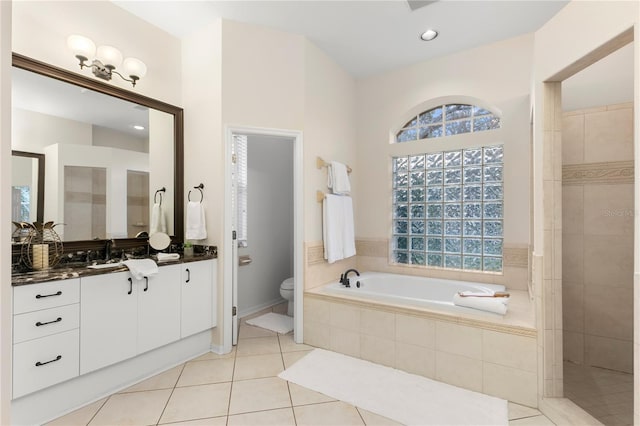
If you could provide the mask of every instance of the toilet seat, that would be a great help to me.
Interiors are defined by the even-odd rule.
[[[281,289],[286,290],[293,290],[294,288],[294,278],[292,277],[283,281],[281,285]]]

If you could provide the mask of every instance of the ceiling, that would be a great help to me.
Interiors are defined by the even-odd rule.
[[[305,36],[329,55],[346,70],[356,77],[369,76],[429,59],[535,31],[560,10],[568,1],[553,0],[471,1],[451,1],[421,2],[423,6],[413,10],[405,0],[267,1],[162,1],[158,0],[142,1],[111,0],[117,5],[173,35],[180,38],[218,18],[257,24]],[[431,42],[421,41],[418,36],[428,28],[436,29],[440,35]]]

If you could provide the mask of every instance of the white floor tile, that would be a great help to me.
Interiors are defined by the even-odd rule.
[[[220,383],[216,384],[211,384],[179,388],[175,388],[161,418],[161,423],[166,423],[223,416],[227,414],[228,405],[231,387],[231,383]]]
[[[337,401],[332,402],[294,407],[297,425],[300,426],[352,426],[365,424],[356,408],[344,402]]]
[[[282,409],[278,409],[241,414],[229,416],[227,426],[296,426],[292,408],[284,408]]]
[[[148,425],[157,423],[170,396],[172,391],[169,389],[165,390],[159,390],[118,394],[112,395],[93,418],[89,424],[93,426],[134,425]]]
[[[229,407],[229,415],[281,408],[290,407],[291,403],[286,381],[276,377],[271,378],[266,378],[238,381],[233,383],[233,387]]]

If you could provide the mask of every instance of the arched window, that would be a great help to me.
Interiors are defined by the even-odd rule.
[[[396,135],[396,142],[399,143],[429,138],[435,138],[460,134],[496,129],[500,128],[500,118],[490,111],[482,107],[466,104],[444,104],[428,110],[421,113],[409,120]]]

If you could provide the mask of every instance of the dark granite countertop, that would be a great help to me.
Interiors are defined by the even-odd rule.
[[[113,267],[98,269],[87,268],[88,264],[71,267],[55,267],[47,270],[15,273],[11,276],[12,286],[18,286],[45,282],[52,281],[69,279],[127,271],[127,267],[123,265],[118,265]],[[153,256],[150,257],[161,267],[167,265],[186,263],[217,258],[217,255],[213,254],[208,255],[202,254],[198,254],[191,257],[182,257],[176,260],[159,261]]]

